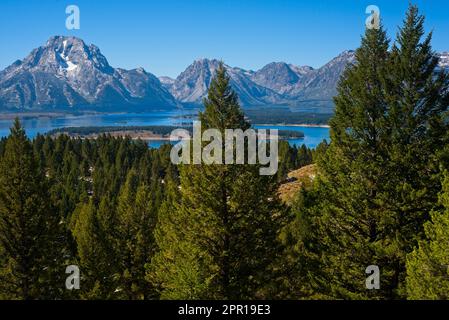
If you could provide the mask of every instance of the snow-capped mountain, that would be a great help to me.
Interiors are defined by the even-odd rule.
[[[220,63],[217,59],[199,59],[195,61],[175,79],[164,77],[158,78],[142,69],[127,70],[111,67],[96,45],[86,45],[80,38],[56,36],[49,39],[45,45],[33,50],[25,59],[16,61],[0,73],[0,111],[74,109],[87,108],[99,111],[145,111],[166,108],[172,108],[181,104],[201,104],[214,74]],[[225,65],[231,80],[231,85],[238,95],[242,106],[275,105],[286,104],[299,107],[303,110],[321,112],[333,112],[332,98],[336,95],[337,84],[347,65],[355,62],[355,51],[345,51],[318,70],[308,66],[298,66],[281,62],[270,63],[259,70],[253,71]],[[439,53],[440,60],[439,68],[449,70],[449,52]]]
[[[200,59],[195,61],[183,72],[179,75],[170,89],[171,92],[176,99],[184,103],[201,103],[203,98],[206,96],[209,85],[214,74],[221,61],[214,59]],[[225,67],[231,80],[231,85],[238,95],[243,106],[271,104],[286,102],[282,95],[266,87],[259,85],[251,80],[254,72],[232,67],[225,65]]]
[[[115,69],[109,65],[108,61],[101,53],[98,47],[91,45],[87,45],[80,39],[73,37],[56,36],[49,39],[45,45],[33,50],[24,60],[18,60],[0,73],[0,103],[1,109],[16,110],[39,109],[59,109],[80,107],[104,109],[127,108],[126,110],[139,110],[147,108],[163,108],[176,106],[176,102],[174,98],[155,76],[147,72],[141,68],[133,70]]]
[[[319,69],[306,66],[301,67],[281,62],[270,63],[257,71],[252,71],[225,65],[231,80],[231,85],[240,97],[243,106],[274,104],[287,104],[299,106],[303,105],[308,108],[319,109],[324,112],[331,112],[333,108],[332,98],[336,93],[336,85],[346,66],[354,61],[355,55],[353,51],[346,51]],[[173,84],[169,83],[167,87],[176,99],[184,103],[200,103],[207,93],[207,89],[214,73],[219,64],[219,60],[199,59],[189,66],[184,72],[179,75]]]

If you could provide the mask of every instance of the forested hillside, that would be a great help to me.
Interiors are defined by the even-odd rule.
[[[389,40],[383,28],[367,30],[355,55],[355,63],[343,73],[335,99],[336,113],[331,120],[331,142],[321,144],[313,151],[303,147],[290,147],[285,140],[279,144],[279,171],[273,176],[259,175],[259,165],[173,165],[170,159],[170,144],[151,150],[145,142],[102,134],[95,139],[41,136],[29,141],[18,119],[12,126],[10,135],[0,141],[0,299],[245,299],[449,299],[449,125],[447,119],[449,103],[449,74],[438,69],[438,58],[431,46],[431,36],[424,32],[424,18],[415,6],[411,6],[394,42]],[[203,130],[249,129],[251,125],[245,118],[224,66],[220,64],[210,84],[204,110],[199,115]],[[279,185],[291,182],[289,172],[312,164],[313,178],[307,180],[285,204],[279,197]],[[66,270],[68,265],[77,265],[81,273],[80,290],[66,290]],[[367,267],[379,268],[379,285],[374,289],[367,286]]]
[[[109,299],[154,299],[160,296],[159,280],[154,280],[147,274],[153,258],[161,249],[155,239],[158,222],[169,205],[179,201],[179,169],[170,162],[170,145],[165,145],[158,149],[149,149],[145,142],[103,135],[94,140],[73,138],[63,135],[56,137],[40,135],[31,142],[17,120],[9,137],[0,141],[1,160],[0,165],[0,261],[2,265],[0,273],[0,297],[4,299],[58,299],[62,298]],[[276,181],[283,181],[287,173],[297,167],[311,162],[311,150],[292,147],[285,141],[280,142],[280,154],[283,160]],[[81,290],[71,292],[65,289],[65,268],[69,265],[79,265],[82,275]],[[177,225],[173,231],[183,231],[184,225]]]

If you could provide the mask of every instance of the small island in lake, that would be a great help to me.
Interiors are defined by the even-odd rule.
[[[159,141],[170,140],[170,136],[173,131],[180,128],[173,126],[113,126],[97,127],[74,127],[60,128],[49,131],[46,135],[54,136],[63,135],[67,135],[74,138],[91,139],[96,139],[102,135],[109,135],[115,137],[128,137],[134,140],[153,141]],[[280,140],[299,139],[304,138],[304,133],[300,131],[288,130],[279,130],[278,132]],[[192,126],[187,127],[182,128],[192,133]]]

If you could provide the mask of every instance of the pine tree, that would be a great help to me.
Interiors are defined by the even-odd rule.
[[[446,177],[443,184],[443,191],[440,196],[440,203],[444,208],[443,212],[435,211],[432,214],[432,221],[425,224],[426,239],[419,242],[419,247],[407,256],[407,279],[406,277],[408,299],[439,300],[449,300],[449,195],[449,177],[446,173]]]
[[[430,219],[429,213],[437,204],[437,195],[441,190],[441,169],[448,166],[446,161],[442,166],[440,156],[448,142],[446,113],[449,106],[449,74],[437,71],[439,59],[431,48],[432,32],[425,37],[424,26],[425,19],[419,12],[417,6],[411,5],[407,13],[403,26],[399,31],[396,42],[391,51],[389,70],[385,86],[389,111],[388,126],[385,133],[389,136],[388,160],[385,164],[385,172],[388,172],[388,183],[384,184],[383,202],[389,210],[396,213],[395,239],[398,253],[395,279],[400,297],[405,297],[405,264],[406,256],[424,235],[423,224]]]
[[[264,296],[264,289],[272,274],[270,267],[278,251],[277,235],[284,218],[276,194],[276,177],[260,176],[257,165],[203,165],[182,165],[180,171],[180,199],[178,203],[165,205],[161,212],[156,239],[160,250],[151,268],[162,288],[162,298],[207,299],[249,299]],[[239,106],[237,95],[231,90],[229,78],[222,64],[217,70],[209,89],[204,112],[199,114],[203,131],[210,128],[218,129],[224,137],[225,129],[239,129],[245,130],[250,127]]]
[[[115,297],[116,283],[114,276],[116,268],[116,261],[111,248],[110,238],[105,235],[105,231],[99,217],[106,215],[105,210],[109,213],[109,209],[104,201],[97,210],[92,200],[84,204],[80,204],[73,214],[72,221],[72,230],[73,236],[76,241],[79,260],[79,265],[81,277],[80,288],[80,296],[84,299],[112,299]]]
[[[383,94],[382,80],[387,64],[389,44],[385,32],[382,28],[367,30],[361,46],[356,52],[356,63],[348,67],[338,87],[339,95],[335,98],[336,108],[336,115],[331,121],[331,144],[326,153],[318,163],[320,175],[317,189],[305,198],[311,200],[304,202],[313,206],[312,210],[299,208],[297,225],[302,226],[305,232],[313,232],[317,235],[301,234],[301,248],[305,248],[307,252],[300,252],[300,256],[307,260],[310,265],[318,269],[312,270],[316,279],[307,279],[315,281],[318,293],[332,297],[343,298],[354,298],[373,297],[386,293],[377,291],[368,291],[365,287],[365,268],[371,265],[379,265],[382,258],[381,250],[386,243],[382,243],[382,214],[387,218],[376,198],[378,187],[382,182],[382,155],[383,142],[379,134],[384,123],[384,115],[386,111],[385,98]],[[392,279],[384,273],[382,277],[386,284]],[[299,270],[306,277],[309,270]],[[321,261],[317,266],[317,256]],[[311,224],[310,229],[304,227]]]
[[[311,290],[329,297],[358,299],[373,298],[385,299],[404,297],[405,258],[422,235],[422,226],[436,202],[436,197],[441,187],[439,181],[439,154],[447,138],[444,114],[448,107],[447,91],[449,87],[448,77],[443,74],[435,76],[437,61],[430,47],[430,35],[422,42],[424,18],[418,15],[416,7],[411,6],[392,52],[388,51],[389,44],[383,28],[367,30],[361,46],[356,53],[356,63],[347,69],[338,87],[338,95],[335,99],[336,115],[331,121],[331,143],[325,154],[318,159],[319,178],[314,188],[296,210],[297,218],[294,223],[298,226],[310,226],[302,232],[291,232],[289,236],[295,238],[293,250],[304,265],[310,264],[314,269],[300,268],[297,273],[316,284]],[[367,290],[365,286],[366,277],[365,270],[370,265],[380,266],[380,290]],[[306,230],[314,230],[313,236]]]
[[[118,265],[118,287],[120,291],[120,295],[127,299],[138,299],[153,298],[157,296],[156,292],[152,289],[149,283],[145,279],[146,270],[145,265],[150,262],[155,252],[154,237],[153,238],[154,227],[156,223],[156,215],[150,195],[149,187],[140,184],[137,173],[132,169],[128,174],[126,182],[121,191],[118,201],[117,217],[116,254]]]
[[[65,282],[55,283],[59,278],[55,277],[55,272],[63,275],[65,268],[61,265],[56,265],[61,261],[56,250],[59,246],[56,244],[59,236],[58,225],[59,219],[49,202],[48,188],[46,179],[33,152],[32,146],[25,133],[18,119],[16,119],[6,142],[5,152],[0,161],[0,297],[7,299],[43,299],[54,298],[59,293],[58,288],[63,287]]]
[[[180,195],[178,187],[178,183],[170,179],[166,179],[167,189],[165,199],[159,210],[158,217],[158,222],[154,234],[158,249],[156,254],[152,261],[148,266],[147,279],[153,286],[157,288],[161,295],[160,299],[199,299],[203,296],[208,286],[208,282],[203,280],[207,277],[199,267],[203,263],[203,258],[197,255],[199,251],[194,243],[189,242],[184,235],[185,227],[188,223],[189,217],[178,213],[177,211],[180,203]]]

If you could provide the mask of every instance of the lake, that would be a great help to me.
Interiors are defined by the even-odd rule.
[[[304,138],[298,139],[288,139],[290,145],[295,145],[299,146],[304,144],[310,148],[314,148],[324,140],[330,141],[329,132],[329,128],[325,127],[296,126],[262,125],[255,125],[254,127],[257,129],[273,129],[293,131],[300,131],[304,133]]]
[[[193,120],[187,116],[197,112],[191,110],[187,112],[183,110],[176,110],[172,111],[159,111],[148,113],[124,113],[102,114],[65,115],[54,117],[26,117],[21,120],[29,138],[33,138],[38,134],[44,134],[53,129],[68,127],[107,126],[142,126],[157,125],[180,126],[184,123]],[[263,125],[259,125],[254,128],[261,129],[274,129],[294,131],[300,131],[304,133],[304,138],[300,139],[292,139],[288,141],[292,145],[300,145],[304,144],[310,148],[314,148],[325,139],[329,141],[329,129],[321,127],[293,126]],[[8,136],[13,120],[0,119],[0,137]],[[156,148],[168,141],[150,141],[149,146]]]

